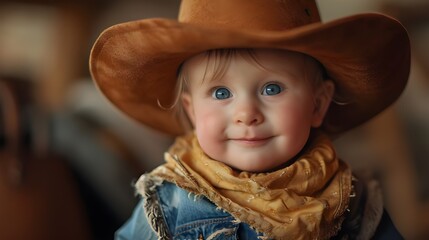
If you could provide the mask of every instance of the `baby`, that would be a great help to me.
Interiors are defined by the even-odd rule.
[[[141,177],[135,186],[143,198],[129,220],[116,234],[117,239],[365,239],[397,239],[401,237],[383,208],[380,191],[375,183],[354,175],[348,165],[337,157],[331,141],[335,136],[368,120],[398,99],[407,81],[410,63],[408,38],[405,30],[397,21],[380,14],[363,14],[327,23],[321,23],[315,2],[310,0],[233,0],[183,0],[178,21],[162,19],[150,19],[120,24],[105,31],[97,41],[91,53],[91,72],[102,93],[125,113],[149,126],[178,137],[165,155],[166,163]]]

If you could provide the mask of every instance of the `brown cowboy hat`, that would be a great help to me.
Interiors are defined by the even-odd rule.
[[[102,93],[117,107],[128,115],[150,127],[172,135],[180,135],[184,132],[176,113],[159,106],[159,102],[166,106],[173,101],[178,69],[183,61],[196,54],[211,49],[234,48],[267,48],[282,49],[300,52],[311,56],[323,64],[329,78],[335,82],[337,93],[345,99],[346,104],[332,103],[322,126],[324,130],[333,135],[346,131],[366,121],[380,112],[394,102],[402,92],[408,79],[410,64],[410,48],[408,35],[403,26],[393,18],[377,13],[355,15],[325,23],[321,22],[317,6],[314,0],[182,0],[178,20],[158,19],[147,19],[119,24],[106,29],[94,44],[90,58],[90,68],[92,76]]]

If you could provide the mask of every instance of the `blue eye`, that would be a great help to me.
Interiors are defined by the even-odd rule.
[[[262,91],[262,95],[275,95],[279,94],[283,90],[281,86],[277,84],[271,83],[266,85],[265,85]]]
[[[215,99],[221,100],[225,99],[230,98],[232,94],[231,93],[228,89],[223,87],[218,87],[220,88],[217,88],[213,91],[212,96]]]

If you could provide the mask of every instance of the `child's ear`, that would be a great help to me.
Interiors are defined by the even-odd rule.
[[[320,127],[322,123],[330,105],[335,90],[335,86],[333,82],[330,80],[325,80],[322,84],[322,86],[316,90],[315,103],[315,107],[313,115],[312,123],[312,127],[316,127],[314,128]]]
[[[182,103],[182,105],[185,111],[193,126],[195,125],[195,117],[194,110],[193,106],[192,99],[191,95],[188,93],[182,93],[181,97]]]

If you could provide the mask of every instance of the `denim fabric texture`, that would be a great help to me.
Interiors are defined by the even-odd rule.
[[[163,182],[157,189],[159,203],[163,212],[163,219],[167,224],[170,235],[170,239],[184,240],[209,239],[229,240],[238,239],[258,239],[259,235],[246,224],[238,222],[228,213],[218,208],[204,197],[195,195],[184,190],[169,182]],[[146,216],[144,208],[144,197],[136,207],[130,219],[116,232],[115,239],[119,240],[132,239],[157,240],[158,236],[151,227]]]
[[[250,240],[262,239],[263,234],[256,232],[247,224],[236,221],[230,214],[218,208],[204,197],[195,195],[169,182],[164,181],[161,185],[157,186],[155,191],[158,196],[158,203],[161,207],[163,216],[159,219],[164,219],[170,235],[165,239],[182,240],[192,240],[203,239],[222,240],[243,239]],[[160,239],[149,223],[147,215],[144,208],[145,198],[142,198],[128,221],[115,233],[115,240],[156,240]],[[391,221],[386,211],[384,211],[382,220],[379,225],[373,239],[389,239],[394,240],[399,239],[403,239],[401,235],[396,229],[394,225]]]

